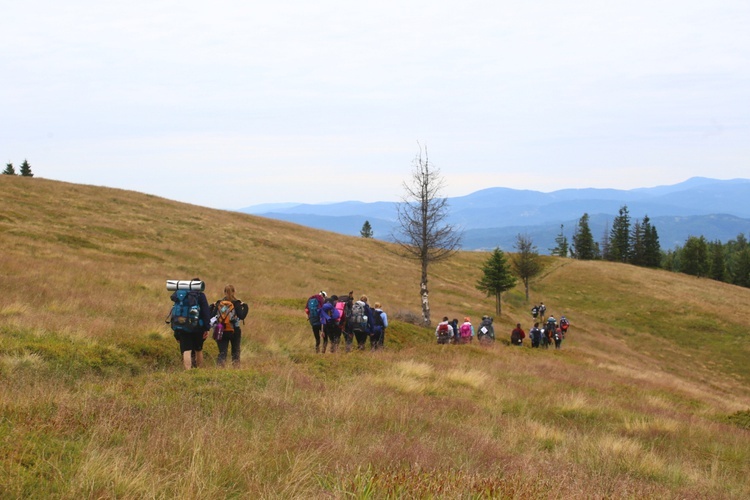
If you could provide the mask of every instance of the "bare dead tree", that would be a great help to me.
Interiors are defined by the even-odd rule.
[[[398,234],[392,234],[393,239],[399,246],[404,256],[420,262],[421,268],[420,293],[424,326],[431,326],[428,283],[428,268],[430,264],[446,259],[456,253],[460,247],[462,233],[452,225],[445,222],[449,212],[447,200],[439,195],[444,183],[439,170],[429,163],[427,151],[420,146],[420,151],[413,161],[413,167],[411,178],[403,183],[405,193],[397,208]]]

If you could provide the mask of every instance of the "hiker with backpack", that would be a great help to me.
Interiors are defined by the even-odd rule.
[[[362,295],[359,300],[352,305],[352,312],[349,321],[351,325],[351,329],[357,342],[357,349],[364,350],[368,335],[371,331],[372,311],[367,303],[368,299],[366,295]]]
[[[486,315],[482,317],[482,321],[478,330],[477,337],[480,344],[485,345],[489,345],[495,342],[495,336],[493,324],[493,318]]]
[[[538,348],[542,341],[542,331],[539,327],[539,323],[535,322],[533,327],[530,330],[529,334],[531,342],[531,348]]]
[[[559,324],[562,334],[562,338],[564,339],[570,324],[568,319],[563,314],[560,319]]]
[[[448,318],[446,315],[441,322],[437,326],[435,332],[436,339],[438,344],[449,344],[451,340],[454,336],[454,332],[453,328],[449,322]]]
[[[372,323],[372,332],[370,337],[371,349],[376,350],[381,349],[384,345],[385,332],[388,324],[387,314],[382,309],[380,302],[375,302],[372,311],[373,320]]]
[[[210,328],[210,318],[209,306],[206,296],[203,292],[205,284],[199,277],[189,281],[183,281],[171,280],[167,281],[167,290],[175,290],[170,298],[174,302],[167,321],[173,330],[175,338],[179,343],[185,370],[191,370],[195,361],[195,368],[203,366],[203,344],[208,335]]]
[[[336,307],[340,314],[339,325],[345,340],[346,348],[346,352],[350,352],[352,347],[353,339],[353,333],[349,319],[351,315],[352,306],[354,302],[353,297],[353,290],[344,295],[339,295]]]
[[[544,321],[546,311],[546,307],[542,301],[539,306],[539,314],[542,320]]]
[[[534,305],[531,310],[532,316],[536,320],[539,314],[539,306],[535,305]]]
[[[455,344],[459,343],[460,339],[459,334],[459,319],[455,318],[449,322],[449,324],[452,330],[452,338],[451,343]]]
[[[324,333],[323,346],[322,352],[325,353],[330,339],[331,345],[331,354],[336,352],[340,341],[341,331],[339,324],[340,317],[340,313],[335,305],[338,301],[338,297],[334,295],[323,305],[321,312],[320,317]]]
[[[557,326],[557,321],[554,316],[555,315],[550,315],[550,317],[548,317],[546,321],[547,327],[553,334]]]
[[[540,348],[547,349],[552,342],[552,335],[551,331],[547,325],[545,328],[541,329],[542,335],[541,337]]]
[[[474,329],[469,317],[465,317],[463,322],[459,328],[459,335],[461,344],[467,344],[473,342],[474,333]]]
[[[559,326],[554,330],[553,331],[553,337],[555,345],[555,349],[560,349],[563,337],[563,335],[560,327]]]
[[[523,340],[526,336],[525,331],[521,328],[521,324],[517,322],[516,328],[513,329],[511,333],[511,345],[518,346],[522,346]]]
[[[315,340],[315,351],[317,354],[320,350],[320,344],[321,340],[320,335],[322,322],[321,324],[320,314],[325,301],[326,293],[322,291],[309,297],[306,303],[305,312],[312,329]]]
[[[240,321],[244,324],[244,320],[247,316],[249,310],[248,305],[237,299],[235,287],[229,283],[224,289],[224,297],[212,305],[214,330],[213,337],[217,344],[219,352],[217,359],[217,366],[225,367],[229,346],[231,345],[232,366],[239,367],[240,363],[241,343],[241,333]]]

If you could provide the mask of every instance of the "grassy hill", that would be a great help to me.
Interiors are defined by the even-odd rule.
[[[549,312],[570,317],[572,327],[561,351],[509,347],[506,340],[491,347],[434,345],[433,332],[400,320],[419,312],[418,265],[395,256],[384,242],[348,237],[248,215],[193,206],[133,192],[0,175],[0,282],[0,498],[200,498],[391,498],[395,497],[508,498],[628,497],[669,498],[747,498],[750,494],[750,348],[750,291],[708,280],[617,264],[546,258],[544,274],[532,285],[532,301],[545,301]],[[215,369],[216,345],[206,342],[207,369],[182,372],[178,347],[164,321],[170,305],[165,279],[204,278],[209,299],[215,300],[230,281],[252,309],[244,331],[241,369]],[[354,290],[382,303],[391,320],[385,351],[316,355],[303,311],[305,298],[321,288],[333,294]],[[493,310],[494,301],[474,289],[486,254],[466,252],[431,269],[432,315],[477,319]],[[521,287],[504,295],[503,316],[496,319],[496,332],[505,340],[515,322],[531,323]]]

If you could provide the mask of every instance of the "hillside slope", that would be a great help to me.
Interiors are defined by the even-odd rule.
[[[561,351],[512,348],[502,341],[491,347],[434,345],[432,332],[398,320],[419,311],[418,266],[395,255],[384,242],[347,237],[253,216],[198,207],[127,191],[0,175],[0,274],[4,288],[0,306],[0,472],[6,480],[1,497],[167,497],[180,496],[321,497],[466,496],[544,498],[621,496],[742,498],[748,496],[750,373],[746,318],[750,312],[750,290],[685,276],[615,264],[547,258],[544,274],[532,285],[532,301],[544,301],[552,314],[567,314],[574,326]],[[227,281],[252,308],[244,336],[242,369],[214,369],[215,344],[206,342],[207,369],[182,373],[176,344],[163,321],[169,307],[165,279],[204,278],[209,299],[216,299]],[[333,294],[354,290],[382,303],[392,321],[385,351],[317,356],[303,310],[305,298],[321,288]],[[434,318],[471,316],[474,321],[493,310],[494,301],[474,289],[486,254],[465,252],[431,269],[431,303]],[[505,339],[517,320],[529,327],[528,307],[520,288],[504,294],[503,317],[495,319],[499,339]]]

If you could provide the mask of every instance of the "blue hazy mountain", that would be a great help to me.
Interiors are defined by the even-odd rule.
[[[621,207],[627,205],[632,222],[647,215],[658,232],[662,249],[669,249],[684,243],[688,236],[704,236],[710,240],[725,241],[750,232],[750,179],[720,180],[696,177],[674,185],[626,190],[589,188],[583,189],[565,189],[547,193],[530,190],[518,190],[500,187],[487,188],[467,195],[448,199],[450,214],[447,221],[464,230],[463,248],[467,250],[490,249],[498,246],[504,250],[512,250],[516,235],[520,233],[530,236],[541,253],[548,253],[562,225],[564,234],[570,239],[580,217],[587,212],[590,217],[589,223],[595,239],[600,240]],[[365,221],[370,221],[375,238],[387,240],[396,228],[396,203],[348,201],[328,204],[296,204],[292,203],[249,206],[239,211],[350,235],[358,235]]]

